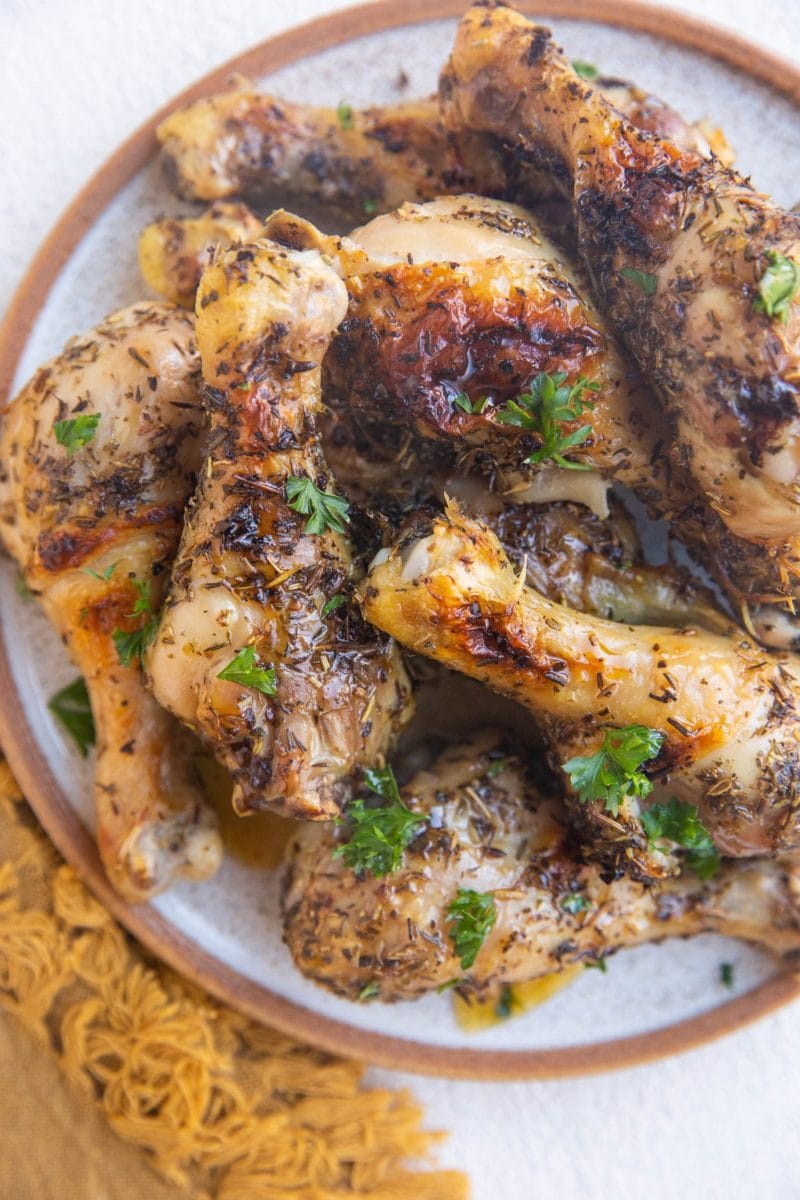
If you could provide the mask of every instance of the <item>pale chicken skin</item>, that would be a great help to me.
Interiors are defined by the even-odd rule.
[[[0,509],[2,538],[87,682],[96,730],[97,752],[94,787],[98,842],[105,869],[116,890],[128,900],[145,900],[179,877],[203,878],[215,872],[221,857],[221,842],[192,770],[191,750],[179,727],[146,690],[135,652],[125,666],[114,637],[142,630],[157,610],[179,538],[183,511],[199,466],[206,423],[199,397],[199,365],[191,316],[166,304],[139,304],[112,315],[41,368],[3,414],[0,441]],[[99,418],[89,440],[71,450],[56,439],[56,422],[83,417]]]
[[[697,806],[701,818],[722,853],[735,857],[783,852],[800,845],[800,719],[797,712],[800,666],[793,656],[766,653],[743,634],[723,636],[700,630],[618,624],[556,604],[528,586],[485,524],[466,518],[452,504],[447,514],[434,520],[427,536],[412,535],[376,557],[360,592],[366,618],[409,648],[483,682],[527,707],[545,727],[557,763],[598,751],[605,730],[641,725],[662,735],[661,751],[647,768],[672,794]],[[617,820],[600,811],[612,858],[644,875],[662,873],[663,867],[648,854],[635,803],[626,801]]]
[[[388,211],[407,201],[431,199],[439,195],[470,191],[528,201],[552,196],[552,179],[534,163],[505,154],[495,138],[482,132],[446,130],[435,96],[360,110],[344,104],[337,109],[297,104],[260,92],[240,78],[229,91],[196,101],[170,115],[157,129],[165,171],[174,190],[186,199],[213,200],[242,196],[259,205],[267,197],[291,198],[297,206],[325,205],[356,221],[367,212]],[[633,123],[668,136],[688,149],[708,154],[711,143],[718,154],[731,154],[721,133],[690,124],[661,101],[620,80],[601,79],[595,83]]]
[[[290,506],[289,480],[311,484],[335,497],[335,486],[321,452],[313,418],[320,407],[320,363],[332,333],[347,308],[344,284],[316,251],[294,252],[265,239],[221,253],[203,275],[197,301],[197,335],[211,421],[207,455],[185,525],[159,630],[148,656],[148,674],[157,700],[203,737],[234,780],[233,804],[240,813],[269,807],[291,815],[323,820],[335,816],[349,793],[349,780],[358,767],[379,762],[410,712],[408,683],[395,646],[363,623],[348,601],[352,583],[352,547],[345,526],[307,530],[308,517]],[[345,603],[322,612],[338,595]]]
[[[410,1000],[448,984],[479,992],[499,983],[521,983],[578,963],[591,964],[620,949],[666,938],[712,931],[758,943],[781,955],[800,953],[800,881],[790,865],[768,860],[725,864],[713,880],[704,884],[690,874],[649,887],[623,877],[607,883],[597,865],[583,861],[564,824],[560,802],[546,796],[496,734],[487,733],[445,752],[430,769],[420,772],[401,792],[404,805],[420,816],[420,827],[396,871],[378,879],[368,872],[357,874],[336,853],[348,837],[347,825],[305,826],[292,840],[283,898],[285,939],[298,969],[323,987],[354,1000],[367,991],[382,1001]],[[455,950],[448,910],[461,888],[491,895],[497,917],[471,967],[463,968]]]
[[[591,276],[602,311],[611,320],[663,402],[674,427],[678,455],[729,529],[739,537],[779,550],[799,545],[800,529],[800,305],[790,300],[779,315],[763,310],[760,287],[776,254],[800,270],[800,216],[780,209],[742,177],[718,163],[633,126],[596,89],[577,76],[548,33],[513,10],[490,2],[473,7],[461,21],[452,55],[442,75],[440,92],[449,126],[490,131],[518,149],[550,160],[552,173],[573,197],[579,252]]]

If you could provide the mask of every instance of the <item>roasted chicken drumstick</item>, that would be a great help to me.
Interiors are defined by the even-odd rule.
[[[484,682],[530,709],[543,722],[558,762],[598,751],[606,731],[643,726],[659,735],[650,770],[680,799],[695,804],[721,853],[736,857],[788,851],[800,843],[800,719],[796,710],[800,690],[800,665],[794,657],[767,654],[742,635],[722,636],[693,629],[622,625],[552,603],[525,583],[485,524],[467,519],[452,505],[446,515],[435,520],[428,536],[413,536],[377,556],[361,591],[366,618],[410,648]],[[614,815],[597,806],[598,826],[604,824],[611,857],[647,875],[664,873],[659,861],[654,862],[638,826],[638,803],[626,801]]]
[[[158,131],[166,174],[177,193],[187,199],[218,200],[241,196],[258,205],[268,197],[290,198],[299,206],[324,205],[341,213],[352,223],[369,211],[389,211],[406,201],[427,200],[443,194],[468,191],[526,201],[553,193],[552,179],[534,165],[501,153],[501,147],[491,135],[466,131],[448,132],[443,125],[435,97],[360,110],[342,104],[338,109],[301,105],[259,92],[239,79],[231,90],[195,102],[165,118]],[[619,80],[600,80],[595,83],[634,124],[653,130],[702,155],[710,151],[705,129],[689,124],[662,102]],[[730,153],[719,132],[710,135],[718,153]]]
[[[357,767],[378,762],[409,712],[409,687],[395,646],[364,624],[347,601],[352,572],[352,551],[346,528],[347,504],[335,492],[313,421],[320,406],[320,363],[331,336],[346,309],[345,285],[317,251],[295,252],[264,239],[223,252],[203,274],[197,302],[197,334],[211,422],[207,456],[187,519],[161,624],[148,658],[149,675],[157,700],[202,736],[234,779],[233,803],[239,813],[270,806],[292,815],[319,819],[335,817],[348,793],[348,782]]]
[[[403,803],[420,821],[398,869],[378,879],[367,870],[356,875],[341,855],[348,826],[304,826],[292,841],[284,896],[285,938],[298,968],[325,988],[355,1000],[368,992],[386,1002],[412,998],[453,982],[479,991],[493,984],[523,982],[578,962],[592,963],[618,949],[668,937],[713,931],[759,943],[779,954],[800,952],[800,889],[796,872],[787,864],[766,860],[725,864],[713,880],[704,884],[689,875],[648,887],[625,877],[606,883],[598,866],[582,861],[564,825],[560,803],[545,797],[496,735],[487,734],[447,751],[431,768],[418,774],[401,792]],[[451,905],[464,891],[484,898],[480,909],[495,916],[471,966],[460,961]]]
[[[3,539],[87,682],[96,730],[95,801],[99,850],[114,888],[129,900],[144,900],[180,876],[204,878],[218,867],[222,844],[193,774],[191,749],[178,726],[147,692],[139,666],[180,534],[183,510],[199,467],[205,422],[199,395],[200,376],[192,316],[165,304],[139,304],[112,315],[84,337],[74,338],[60,355],[41,368],[3,415],[0,445],[0,508]]]
[[[471,9],[460,24],[452,56],[441,78],[441,96],[451,128],[491,131],[519,153],[549,159],[552,173],[571,192],[577,224],[578,248],[601,305],[662,400],[675,428],[678,454],[729,529],[739,537],[782,551],[800,541],[800,306],[792,301],[800,290],[800,215],[781,210],[737,173],[631,124],[593,87],[578,77],[547,31],[510,9],[490,0]]]

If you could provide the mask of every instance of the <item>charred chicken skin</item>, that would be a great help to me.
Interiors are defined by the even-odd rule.
[[[541,454],[545,466],[555,466],[535,419],[510,421],[507,401],[519,399],[540,373],[559,376],[573,392],[573,416],[562,421],[562,439],[585,432],[563,452],[586,467],[645,491],[659,469],[654,452],[656,435],[643,418],[642,387],[593,308],[581,296],[570,268],[524,209],[474,196],[461,196],[405,207],[353,232],[352,239],[367,255],[367,263],[356,260],[347,278],[350,301],[347,316],[325,359],[325,392],[335,409],[354,405],[451,448],[463,461],[476,456],[502,468],[525,468],[527,458]]]
[[[606,882],[598,866],[582,860],[563,823],[563,806],[544,794],[498,736],[488,733],[444,753],[431,769],[419,773],[402,791],[403,804],[420,818],[419,827],[397,870],[379,879],[367,871],[356,875],[338,853],[347,837],[347,826],[302,826],[291,843],[284,895],[285,938],[298,969],[329,990],[355,1000],[368,989],[384,1002],[411,999],[458,980],[461,988],[479,991],[497,983],[520,983],[580,962],[593,963],[616,950],[669,937],[713,931],[755,942],[783,955],[800,952],[800,883],[790,865],[768,860],[725,864],[713,880],[704,884],[690,874],[649,887],[625,877]],[[496,919],[472,963],[465,968],[456,952],[450,906],[463,889],[489,897]]]
[[[214,872],[221,858],[221,841],[193,774],[191,749],[178,726],[146,690],[139,663],[179,539],[183,510],[200,462],[205,422],[199,395],[200,377],[192,317],[168,304],[137,304],[109,317],[87,335],[71,340],[60,355],[41,368],[3,414],[0,438],[0,508],[3,540],[86,680],[96,729],[95,805],[100,853],[112,884],[128,900],[145,900],[178,877],[204,878]]]
[[[738,537],[782,551],[797,545],[800,528],[800,306],[784,293],[778,312],[771,306],[770,273],[779,269],[800,274],[800,216],[781,210],[734,171],[631,124],[593,87],[577,76],[546,30],[491,0],[470,10],[461,22],[452,56],[441,78],[441,95],[450,127],[491,131],[520,152],[550,158],[552,173],[573,196],[579,250],[601,305],[662,400],[675,429],[677,452],[729,529]]]
[[[203,274],[197,301],[197,334],[211,422],[207,456],[186,521],[166,606],[146,665],[155,695],[165,707],[202,735],[234,780],[233,805],[240,812],[270,807],[291,815],[320,819],[335,817],[349,792],[349,780],[358,767],[379,761],[409,713],[409,688],[394,645],[362,622],[347,600],[352,584],[352,549],[346,528],[346,504],[337,496],[316,435],[315,416],[320,407],[320,363],[331,336],[346,309],[346,291],[339,277],[316,251],[293,252],[265,239],[223,252]],[[317,522],[295,497],[319,496],[338,516],[332,522]]]
[[[739,631],[735,636],[661,626],[618,624],[556,604],[528,586],[486,525],[466,518],[453,505],[426,536],[415,535],[378,554],[360,591],[366,618],[409,648],[482,681],[528,708],[543,723],[557,764],[598,750],[606,731],[638,725],[659,733],[660,749],[647,770],[678,799],[695,804],[721,853],[734,857],[784,852],[800,845],[800,720],[797,713],[800,666],[791,656],[769,655]],[[665,868],[651,853],[639,825],[639,801],[625,801],[615,816],[598,804],[591,814],[615,864],[646,876],[661,875]]]

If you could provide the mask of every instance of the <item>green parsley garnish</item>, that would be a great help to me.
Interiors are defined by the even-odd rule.
[[[346,603],[348,597],[343,593],[338,593],[329,599],[323,606],[320,614],[323,619]]]
[[[53,427],[57,442],[65,447],[69,457],[92,440],[94,436],[102,414],[83,414],[78,417],[56,421]]]
[[[362,207],[365,214],[370,215],[374,214],[377,210],[377,201],[371,198],[363,199]]]
[[[349,505],[343,498],[333,493],[322,490],[307,476],[290,476],[285,482],[285,495],[290,508],[299,513],[308,516],[304,531],[313,534],[323,534],[328,528],[340,533],[345,533],[345,523],[348,519]]]
[[[276,675],[274,666],[265,667],[258,664],[255,651],[250,645],[239,650],[227,667],[218,673],[217,678],[223,680],[233,682],[258,691],[272,697],[276,692]]]
[[[490,779],[496,779],[506,768],[512,760],[510,757],[504,757],[492,761],[489,766],[486,773]]]
[[[758,284],[758,295],[753,302],[753,308],[771,318],[778,318],[784,325],[789,321],[790,305],[800,289],[800,264],[784,255],[769,249],[765,255],[767,265]]]
[[[573,60],[571,65],[576,74],[583,79],[590,80],[597,78],[599,72],[596,66],[588,62],[581,60]]]
[[[720,856],[708,830],[699,818],[697,808],[690,803],[673,798],[666,803],[655,804],[641,816],[642,825],[650,843],[658,845],[662,841],[674,843],[686,851],[684,860],[687,868],[695,873],[703,880],[708,880],[715,875],[720,865]]]
[[[395,872],[400,865],[404,851],[425,824],[425,817],[410,810],[403,804],[392,769],[388,766],[364,771],[366,787],[386,802],[377,806],[365,798],[357,798],[348,805],[340,822],[351,827],[348,840],[334,851],[334,857],[343,857],[346,864],[358,874],[369,871],[377,878]]]
[[[607,965],[605,957],[600,957],[593,961],[585,961],[584,964],[585,969],[596,969],[603,973],[607,973]]]
[[[461,977],[456,977],[436,986],[436,992],[438,996],[450,990],[459,986],[463,981]]]
[[[720,964],[719,973],[720,981],[722,985],[730,989],[734,988],[734,967],[732,963],[728,962],[724,962]]]
[[[593,402],[585,397],[585,393],[599,391],[599,384],[590,382],[582,376],[571,386],[565,385],[566,373],[558,372],[552,374],[540,373],[533,379],[529,391],[520,395],[517,400],[508,400],[504,409],[497,412],[497,421],[538,433],[543,439],[543,445],[526,459],[530,463],[537,463],[551,460],[561,467],[576,470],[592,469],[589,465],[568,460],[563,457],[564,452],[583,443],[591,432],[591,425],[585,425],[570,434],[562,434],[562,423],[576,420],[593,407]]]
[[[497,914],[495,899],[493,893],[482,893],[469,889],[461,888],[448,908],[448,918],[450,926],[450,935],[456,955],[460,960],[462,969],[467,970],[472,967],[480,949],[496,922]]]
[[[504,1020],[510,1018],[518,1006],[515,994],[512,985],[505,983],[501,987],[499,996],[494,1009],[494,1014],[497,1019]]]
[[[76,743],[81,755],[86,758],[89,749],[95,742],[95,728],[87,689],[83,677],[78,677],[70,684],[66,686],[53,695],[48,702],[48,708],[72,737]]]
[[[102,574],[89,567],[83,569],[84,573],[99,581],[108,582],[111,577],[118,564],[115,562],[108,567]]]
[[[645,798],[652,790],[653,784],[640,768],[643,764],[657,756],[665,739],[662,733],[640,725],[633,725],[623,728],[606,730],[600,749],[592,755],[576,757],[563,764],[563,770],[569,775],[572,786],[582,802],[602,801],[606,810],[616,817],[623,800],[633,797]]]
[[[17,594],[21,599],[26,600],[30,599],[33,594],[28,586],[26,581],[21,572],[17,572],[14,584],[14,588]]]
[[[378,996],[379,992],[378,984],[373,980],[362,987],[358,994],[357,999],[360,1003],[373,999]]]
[[[132,583],[137,593],[137,598],[129,617],[133,618],[142,615],[147,615],[148,619],[140,629],[128,633],[118,629],[112,630],[112,637],[121,665],[129,668],[135,659],[141,660],[145,651],[155,638],[159,623],[158,614],[153,611],[152,606],[149,581],[133,579]]]
[[[645,295],[650,296],[654,295],[657,289],[657,276],[651,273],[638,270],[634,268],[626,267],[619,272],[624,278],[637,285]]]
[[[562,897],[560,904],[561,908],[572,915],[576,915],[587,910],[591,909],[591,902],[585,897],[578,893],[570,893]]]
[[[338,104],[336,112],[339,124],[342,129],[347,130],[353,129],[353,111],[352,106],[343,101]]]
[[[469,414],[479,414],[483,412],[489,400],[488,396],[481,397],[476,401],[472,401],[466,393],[462,391],[455,396],[452,402],[454,406]]]

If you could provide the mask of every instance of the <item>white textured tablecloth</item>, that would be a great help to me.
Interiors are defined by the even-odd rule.
[[[740,1200],[789,1200],[800,1195],[800,1003],[748,1029],[707,1047],[658,1064],[594,1078],[555,1083],[497,1085],[448,1082],[374,1071],[389,1083],[408,1082],[428,1108],[430,1125],[450,1128],[454,1134],[439,1154],[442,1161],[467,1168],[473,1179],[475,1200],[598,1200],[645,1196],[652,1200]],[[4,250],[0,259],[0,298],[4,306],[37,245],[73,194],[129,132],[186,84],[238,51],[287,27],[340,6],[327,0],[171,0],[0,0],[0,77],[3,95],[0,146],[4,178],[0,196]],[[730,28],[795,62],[800,56],[800,3],[796,0],[686,0],[671,5]],[[785,164],[800,179],[800,163]]]

